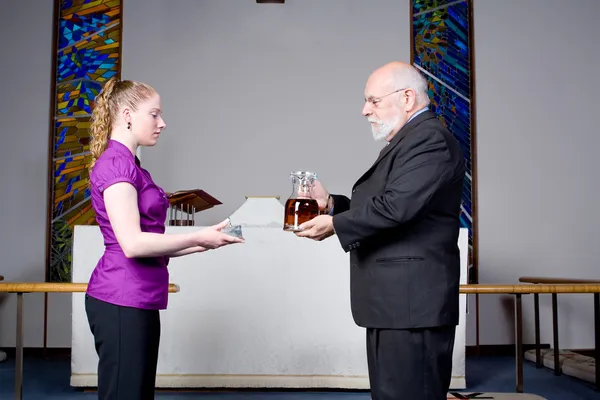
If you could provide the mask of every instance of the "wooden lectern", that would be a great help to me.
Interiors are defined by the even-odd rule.
[[[196,213],[213,207],[222,203],[218,200],[204,191],[199,189],[194,189],[192,190],[183,190],[168,194],[169,204],[170,202],[169,213],[169,225],[174,226],[195,226],[195,215]]]

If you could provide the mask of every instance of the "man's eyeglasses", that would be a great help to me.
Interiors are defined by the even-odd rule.
[[[398,89],[392,92],[382,96],[378,97],[370,97],[366,99],[365,98],[365,102],[369,102],[374,108],[377,108],[377,106],[382,100],[384,98],[391,95],[399,92],[405,90],[410,89],[408,88],[401,88],[403,89]]]

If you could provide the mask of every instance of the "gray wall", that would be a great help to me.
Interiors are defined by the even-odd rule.
[[[142,161],[165,190],[202,187],[225,204],[198,215],[198,223],[214,223],[227,216],[243,202],[245,195],[280,195],[284,201],[291,188],[287,175],[294,169],[315,169],[331,191],[347,193],[354,181],[376,158],[380,145],[372,141],[368,125],[360,115],[365,79],[374,68],[393,59],[409,60],[408,0],[288,0],[286,5],[257,5],[253,0],[179,0],[175,3],[157,0],[128,0],[126,4],[123,56],[123,77],[147,81],[161,92],[168,126],[158,146],[141,151]],[[595,261],[600,258],[600,247],[595,244],[600,220],[593,207],[600,199],[594,180],[598,166],[597,148],[600,142],[593,124],[600,84],[595,71],[600,62],[596,42],[600,32],[593,19],[600,11],[600,1],[578,0],[576,7],[563,0],[474,0],[477,95],[477,123],[480,248],[480,273],[482,282],[514,283],[522,275],[599,277]],[[30,0],[0,4],[0,33],[9,38],[21,31],[19,41],[4,43],[10,62],[1,63],[0,84],[9,95],[2,96],[0,112],[5,140],[2,150],[2,184],[7,195],[2,197],[3,261],[0,271],[9,280],[42,280],[44,275],[47,144],[49,104],[51,5]],[[562,347],[593,347],[592,312],[589,296],[564,296],[560,298]],[[483,296],[481,303],[481,344],[497,344],[513,342],[512,300],[499,296]],[[61,295],[51,299],[49,346],[70,347],[70,297]],[[42,346],[42,296],[27,295],[26,346]],[[14,298],[0,297],[0,346],[14,346]],[[542,298],[543,327],[550,328],[549,299]],[[474,321],[469,315],[468,344],[474,343]],[[543,332],[542,339],[550,343],[551,335]],[[527,339],[532,341],[532,331],[526,328]]]
[[[0,243],[0,274],[10,281],[43,281],[45,277],[45,253],[47,190],[47,179],[50,108],[51,59],[52,1],[20,0],[20,1],[0,1],[0,33],[3,56],[0,65],[0,117],[2,144],[0,148],[0,187],[4,187],[0,202],[0,230],[2,239]],[[43,312],[43,294],[25,295],[24,306],[28,314],[24,322],[26,346],[42,346]],[[16,296],[0,294],[0,346],[14,346],[15,338]],[[66,325],[62,331],[55,334],[56,340],[61,340],[63,336],[70,340],[70,333]]]
[[[361,0],[328,1],[318,0],[290,0],[284,5],[258,4],[254,1],[209,1],[179,0],[175,5],[159,0],[127,1],[123,77],[150,82],[161,94],[167,128],[156,147],[142,150],[141,155],[156,181],[168,191],[189,188],[202,188],[225,204],[198,215],[198,222],[215,223],[225,218],[243,203],[246,195],[280,195],[284,201],[291,192],[290,171],[301,169],[316,171],[325,185],[332,191],[347,192],[358,175],[370,166],[381,145],[373,141],[368,124],[361,115],[365,79],[373,69],[384,63],[398,58],[409,59],[409,41],[409,26],[407,22],[408,0],[382,0],[368,2]]]
[[[593,278],[599,279],[600,247],[597,243],[600,229],[600,216],[596,208],[600,201],[597,179],[600,163],[597,150],[600,145],[600,136],[595,113],[599,107],[600,79],[598,75],[600,26],[594,22],[600,10],[600,2],[593,0],[511,0],[493,1],[475,0],[474,19],[477,84],[477,116],[480,276],[483,283],[514,283],[523,275]],[[573,348],[594,347],[592,296],[568,295],[559,297],[560,345]],[[483,343],[512,343],[514,332],[512,320],[513,310],[512,298],[481,296],[481,339]],[[543,328],[542,341],[552,344],[550,296],[540,298]],[[523,302],[528,312],[528,321],[532,321],[533,298],[527,296]],[[533,341],[533,326],[530,322],[524,329]]]

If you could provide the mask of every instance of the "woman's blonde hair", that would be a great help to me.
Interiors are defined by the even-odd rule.
[[[95,106],[92,112],[90,128],[91,141],[90,144],[90,150],[92,157],[91,161],[88,167],[90,174],[97,160],[105,150],[107,146],[113,124],[122,106],[126,106],[135,111],[136,111],[140,103],[150,98],[156,91],[149,85],[139,82],[129,80],[121,81],[113,77],[106,82],[102,90],[95,98]]]

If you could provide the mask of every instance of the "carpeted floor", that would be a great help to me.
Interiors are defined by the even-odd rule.
[[[26,358],[24,364],[24,387],[23,400],[46,399],[94,399],[97,395],[93,392],[83,392],[69,386],[70,368],[70,359],[46,360],[39,358]],[[497,397],[493,400],[512,400],[507,398],[484,394],[470,397],[466,393],[515,393],[515,378],[514,359],[510,357],[468,357],[467,362],[467,378],[468,390],[454,397],[481,399]],[[256,400],[260,399],[273,400],[369,400],[369,393],[364,391],[312,391],[308,392],[282,391],[260,392],[256,391],[171,392],[159,391],[156,398],[162,400],[189,399],[193,398],[205,400]],[[600,400],[600,396],[590,384],[564,375],[556,377],[550,369],[536,369],[534,364],[526,362],[524,366],[524,392],[542,397],[548,400]],[[14,399],[14,359],[10,358],[0,364],[0,399]],[[513,397],[516,400],[531,400],[520,396]]]

